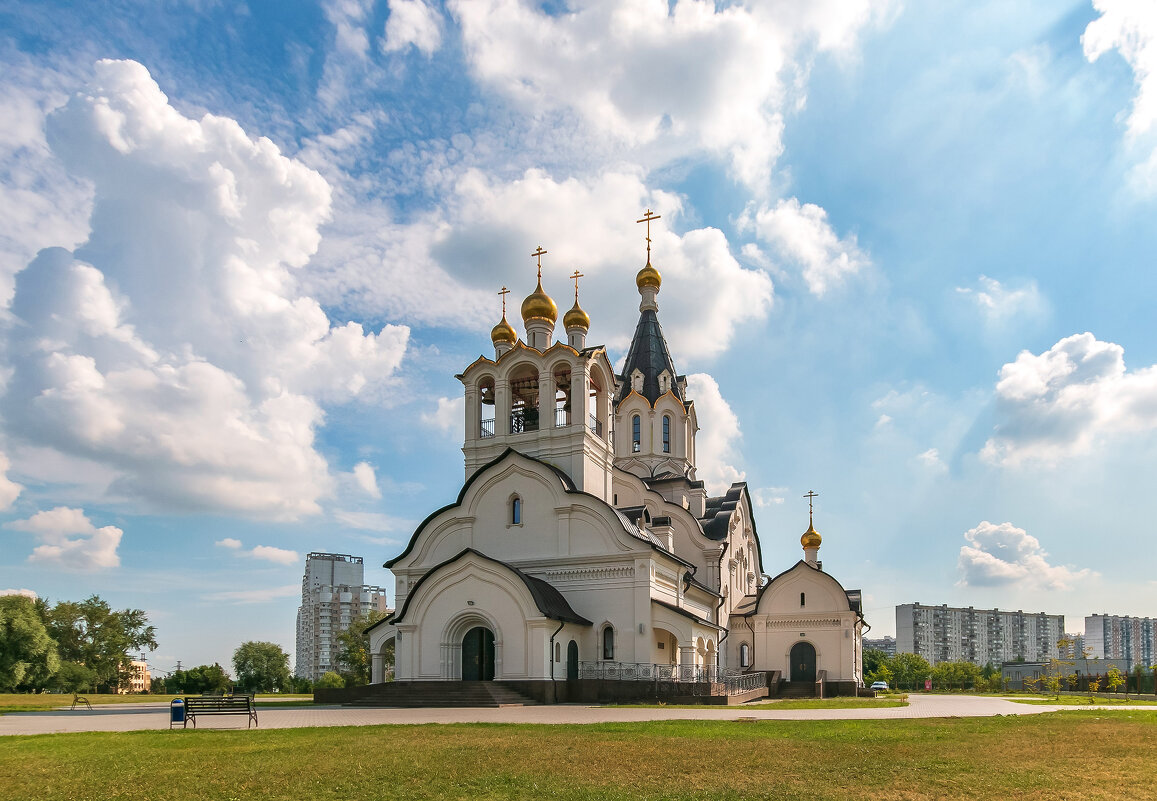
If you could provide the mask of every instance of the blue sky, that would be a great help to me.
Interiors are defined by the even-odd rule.
[[[54,601],[99,594],[115,605],[145,608],[159,629],[156,669],[228,660],[240,641],[268,638],[290,650],[305,552],[322,549],[365,556],[367,581],[393,586],[381,563],[399,552],[418,520],[454,497],[462,481],[460,369],[486,351],[503,284],[516,303],[534,288],[533,248],[545,246],[544,287],[564,305],[577,267],[594,340],[621,360],[638,313],[632,278],[644,259],[641,212],[658,210],[653,260],[664,276],[659,311],[679,369],[689,374],[700,414],[699,473],[714,491],[743,478],[755,497],[766,573],[794,563],[812,488],[826,567],[848,587],[862,587],[873,634],[893,633],[893,605],[913,601],[1063,612],[1072,631],[1092,612],[1157,615],[1151,531],[1157,446],[1157,270],[1157,11],[1143,2],[764,3],[367,0],[240,4],[171,2],[7,3],[0,6],[0,377],[0,589],[29,590]]]

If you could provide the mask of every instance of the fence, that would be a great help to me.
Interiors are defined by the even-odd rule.
[[[728,695],[736,695],[766,686],[766,674],[762,672],[745,673],[735,669],[712,665],[701,666],[648,663],[629,663],[606,661],[587,661],[579,663],[579,679],[692,683],[708,683],[725,685]]]

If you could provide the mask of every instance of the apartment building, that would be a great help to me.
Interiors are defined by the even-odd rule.
[[[1154,644],[1157,639],[1157,618],[1110,615],[1106,613],[1085,616],[1085,645],[1089,650],[1091,656],[1106,659],[1125,659],[1132,668],[1138,665],[1147,668],[1157,664]]]
[[[1060,657],[1057,642],[1064,637],[1064,616],[1016,611],[923,605],[918,603],[896,606],[896,652],[920,654],[933,665],[950,661],[968,661],[980,665],[1019,660],[1045,660]]]

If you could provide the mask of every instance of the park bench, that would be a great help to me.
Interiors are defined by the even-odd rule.
[[[184,728],[191,721],[196,729],[196,718],[200,715],[235,714],[246,714],[248,718],[247,728],[258,723],[258,718],[253,696],[247,695],[234,695],[232,696],[197,696],[184,698],[185,714]]]
[[[78,705],[82,705],[91,711],[92,707],[89,699],[74,692],[74,697],[72,703],[71,710],[75,710]]]

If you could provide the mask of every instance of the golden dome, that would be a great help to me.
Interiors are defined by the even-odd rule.
[[[590,327],[590,319],[586,312],[580,306],[576,297],[574,305],[565,315],[563,319],[564,325],[564,329],[581,328],[588,331]]]
[[[558,315],[557,304],[542,290],[540,278],[536,290],[523,301],[521,308],[521,312],[524,323],[534,319],[545,319],[552,325],[556,322]]]
[[[648,259],[647,265],[638,272],[636,279],[637,287],[641,290],[645,287],[652,287],[658,290],[661,285],[661,274],[651,264]]]
[[[491,335],[492,341],[495,346],[504,343],[512,345],[517,341],[517,333],[507,320],[504,313],[502,319],[498,324],[493,327]]]
[[[814,525],[809,524],[809,528],[801,537],[801,544],[805,549],[810,548],[817,548],[821,546],[822,539],[819,533],[814,529]]]

